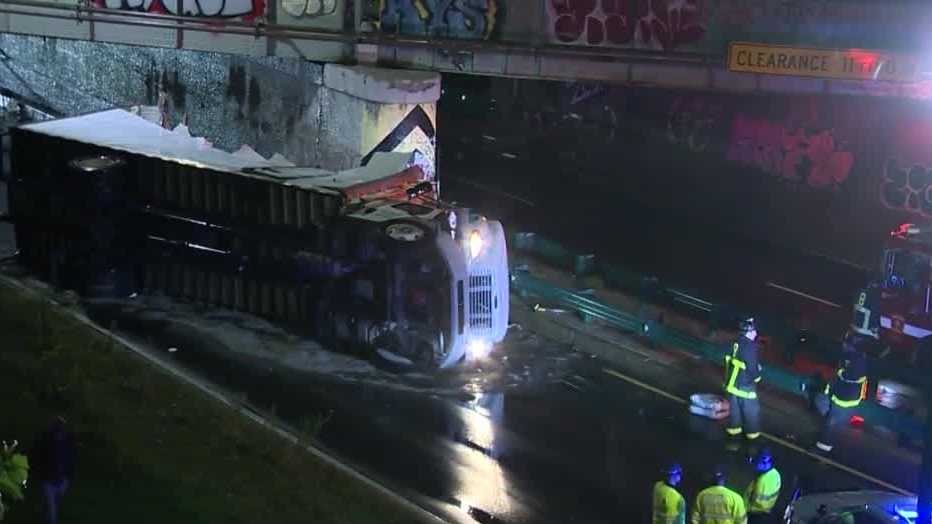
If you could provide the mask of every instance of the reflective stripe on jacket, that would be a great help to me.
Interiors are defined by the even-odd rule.
[[[781,476],[776,468],[773,468],[768,471],[760,475],[754,480],[749,485],[745,492],[745,501],[748,513],[770,513],[779,498],[781,487]]]
[[[836,371],[836,375],[833,381],[826,388],[825,393],[830,396],[832,402],[840,408],[854,408],[860,404],[863,384],[867,381],[865,359],[859,351],[850,351],[845,353],[845,359]]]
[[[691,513],[690,524],[747,524],[747,517],[744,501],[742,497],[725,486],[712,486],[701,491],[698,495]]]
[[[751,399],[757,398],[756,385],[760,380],[760,372],[761,368],[758,361],[758,351],[756,343],[742,336],[739,340],[733,344],[731,354],[725,356],[725,366],[726,374],[725,391],[740,398]]]
[[[685,504],[685,500],[681,494],[674,488],[662,481],[655,482],[653,493],[653,513],[652,524],[685,524],[686,511]]]

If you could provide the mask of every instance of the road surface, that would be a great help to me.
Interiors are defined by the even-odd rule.
[[[436,513],[463,521],[526,523],[557,522],[647,522],[650,487],[663,463],[674,458],[685,466],[684,492],[692,496],[702,487],[711,468],[720,463],[730,467],[733,487],[743,489],[752,474],[746,458],[755,450],[745,445],[729,451],[718,424],[690,415],[674,394],[637,384],[625,371],[516,329],[490,361],[436,377],[390,374],[365,361],[330,353],[308,342],[298,343],[260,321],[244,321],[237,313],[202,312],[165,301],[156,304],[102,305],[93,308],[95,317],[105,326],[116,320],[120,330],[160,351],[168,351],[181,364],[300,427],[325,419],[319,437],[326,448]],[[822,490],[876,487],[869,479],[853,475],[779,443],[769,442],[788,487],[798,478],[808,489]]]

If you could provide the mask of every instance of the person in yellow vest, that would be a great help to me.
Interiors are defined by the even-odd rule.
[[[858,346],[862,343],[864,337],[854,332],[849,331],[846,335],[842,350],[842,355],[834,378],[826,387],[824,392],[829,404],[821,434],[816,444],[818,449],[827,453],[832,451],[836,434],[845,421],[849,419],[853,409],[859,406],[862,395],[862,390],[867,379],[866,359],[862,351]]]
[[[685,524],[686,516],[686,506],[684,497],[675,488],[680,484],[682,476],[682,469],[679,464],[673,463],[663,470],[666,476],[664,480],[656,482],[653,489],[653,511],[652,524]]]
[[[758,474],[747,487],[744,498],[748,515],[748,524],[767,524],[772,522],[772,511],[778,500],[782,484],[779,471],[774,467],[771,452],[765,448],[758,453],[755,460],[755,466]]]
[[[697,496],[691,513],[690,524],[747,524],[746,506],[741,495],[726,487],[727,475],[723,467],[718,467],[712,472],[715,484],[701,491]]]
[[[730,436],[739,436],[743,431],[747,439],[754,440],[760,436],[760,409],[756,388],[761,379],[761,367],[759,363],[759,350],[756,342],[757,336],[756,324],[754,318],[747,318],[740,323],[739,330],[741,335],[737,341],[733,343],[731,352],[725,356],[725,382],[724,387],[730,406],[729,422],[725,432]]]

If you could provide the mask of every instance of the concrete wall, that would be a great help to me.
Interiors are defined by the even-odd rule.
[[[352,165],[364,164],[376,151],[416,152],[425,173],[433,179],[435,172],[435,157],[436,103],[440,95],[440,76],[435,73],[392,70],[362,66],[352,67],[329,65],[325,68],[324,82],[331,107],[341,107],[341,116],[332,123],[342,132],[327,134],[340,140],[324,148],[331,151],[344,150],[346,157],[342,160]]]
[[[330,86],[324,86],[325,66],[301,60],[272,57],[244,57],[222,54],[0,34],[0,47],[7,55],[0,67],[0,88],[62,115],[72,115],[110,108],[162,104],[170,127],[186,120],[192,134],[204,136],[223,149],[234,150],[246,143],[266,157],[278,152],[298,164],[342,169],[356,166],[374,150],[418,150],[433,159],[432,129],[436,100],[439,96],[439,75],[432,73],[372,70],[331,65]],[[384,141],[417,109],[430,117],[430,140],[427,144],[404,141],[410,130],[399,140]]]

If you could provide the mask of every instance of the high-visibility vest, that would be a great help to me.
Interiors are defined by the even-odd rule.
[[[748,513],[770,513],[777,501],[780,494],[781,486],[781,476],[776,468],[773,468],[768,471],[760,475],[750,483],[745,492],[745,501]]]
[[[29,472],[29,465],[27,456],[19,453],[6,453],[0,447],[0,495],[16,500],[22,500],[24,495],[24,488]]]
[[[697,497],[691,513],[690,524],[747,524],[747,517],[744,500],[739,494],[724,486],[712,486],[701,491]]]
[[[681,494],[673,487],[662,481],[655,482],[653,493],[653,513],[652,524],[685,524],[685,500]]]

